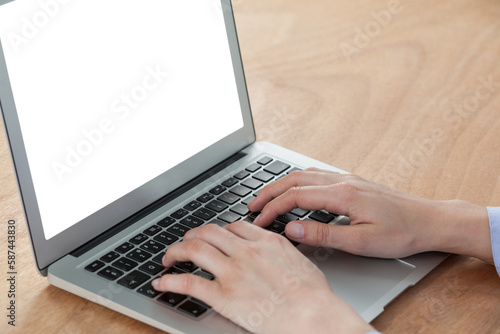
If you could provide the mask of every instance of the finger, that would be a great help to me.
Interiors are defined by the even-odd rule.
[[[165,275],[160,278],[153,280],[152,283],[153,288],[158,291],[167,291],[191,296],[200,300],[212,306],[214,306],[220,295],[220,285],[215,281],[211,281],[193,274],[180,274],[178,275]]]
[[[341,180],[341,174],[334,172],[329,172],[313,168],[303,171],[299,171],[293,172],[286,176],[268,185],[261,190],[256,198],[249,203],[248,206],[249,210],[253,212],[259,212],[270,201],[284,193],[292,187],[318,185],[323,185],[338,182]]]
[[[251,241],[255,241],[260,239],[267,231],[259,227],[249,223],[242,221],[238,221],[223,227],[235,235],[243,239]]]
[[[186,241],[197,239],[203,240],[216,248],[228,256],[233,253],[237,244],[237,239],[234,233],[232,233],[226,229],[215,224],[209,224],[204,226],[197,228],[191,230],[186,233],[183,240]]]
[[[344,190],[345,186],[341,183],[324,186],[311,186],[293,187],[289,189],[284,193],[265,205],[261,213],[253,223],[258,226],[265,226],[269,224],[280,215],[287,213],[296,208],[301,208],[305,210],[320,210],[325,209],[330,212],[344,215],[348,215],[349,209],[348,203]]]
[[[193,240],[184,241],[175,244],[169,247],[166,252],[162,262],[165,267],[170,267],[174,265],[178,262],[185,262],[190,261],[194,263],[198,266],[216,275],[226,267],[228,263],[228,257],[215,247],[206,242],[199,239],[195,239]]]
[[[288,238],[307,245],[328,247],[348,252],[352,254],[368,256],[373,256],[372,247],[380,238],[373,229],[373,224],[366,223],[355,225],[331,225],[310,221],[295,221],[289,223],[286,227],[285,232]],[[377,251],[377,256],[383,256],[383,252]],[[374,248],[380,248],[379,246]]]

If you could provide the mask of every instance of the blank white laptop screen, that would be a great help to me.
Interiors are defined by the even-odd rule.
[[[240,105],[220,1],[204,0],[97,0],[47,1],[17,0],[0,7],[0,35],[40,211],[45,238],[49,239],[71,226],[221,139],[243,127]]]

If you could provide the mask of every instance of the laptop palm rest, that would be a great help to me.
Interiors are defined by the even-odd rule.
[[[407,279],[411,273],[415,270],[415,266],[401,260],[395,259],[384,259],[363,257],[350,254],[341,251],[325,248],[319,248],[308,255],[308,258],[319,267],[328,279],[332,288],[337,295],[344,300],[367,321],[373,320],[376,316],[382,312],[384,307],[389,301],[397,296],[407,288],[415,283],[413,280]]]

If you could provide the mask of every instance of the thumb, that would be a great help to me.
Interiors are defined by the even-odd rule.
[[[352,239],[351,233],[352,229],[352,226],[335,225],[330,225],[313,221],[293,221],[288,223],[285,230],[287,237],[295,241],[305,244],[315,246],[322,246],[340,249],[344,248],[345,241]]]

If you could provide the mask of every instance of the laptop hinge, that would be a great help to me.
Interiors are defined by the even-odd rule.
[[[140,211],[119,223],[70,253],[72,256],[79,257],[95,247],[138,221],[171,201],[211,177],[248,154],[239,152],[222,162],[178,188],[168,194]]]

